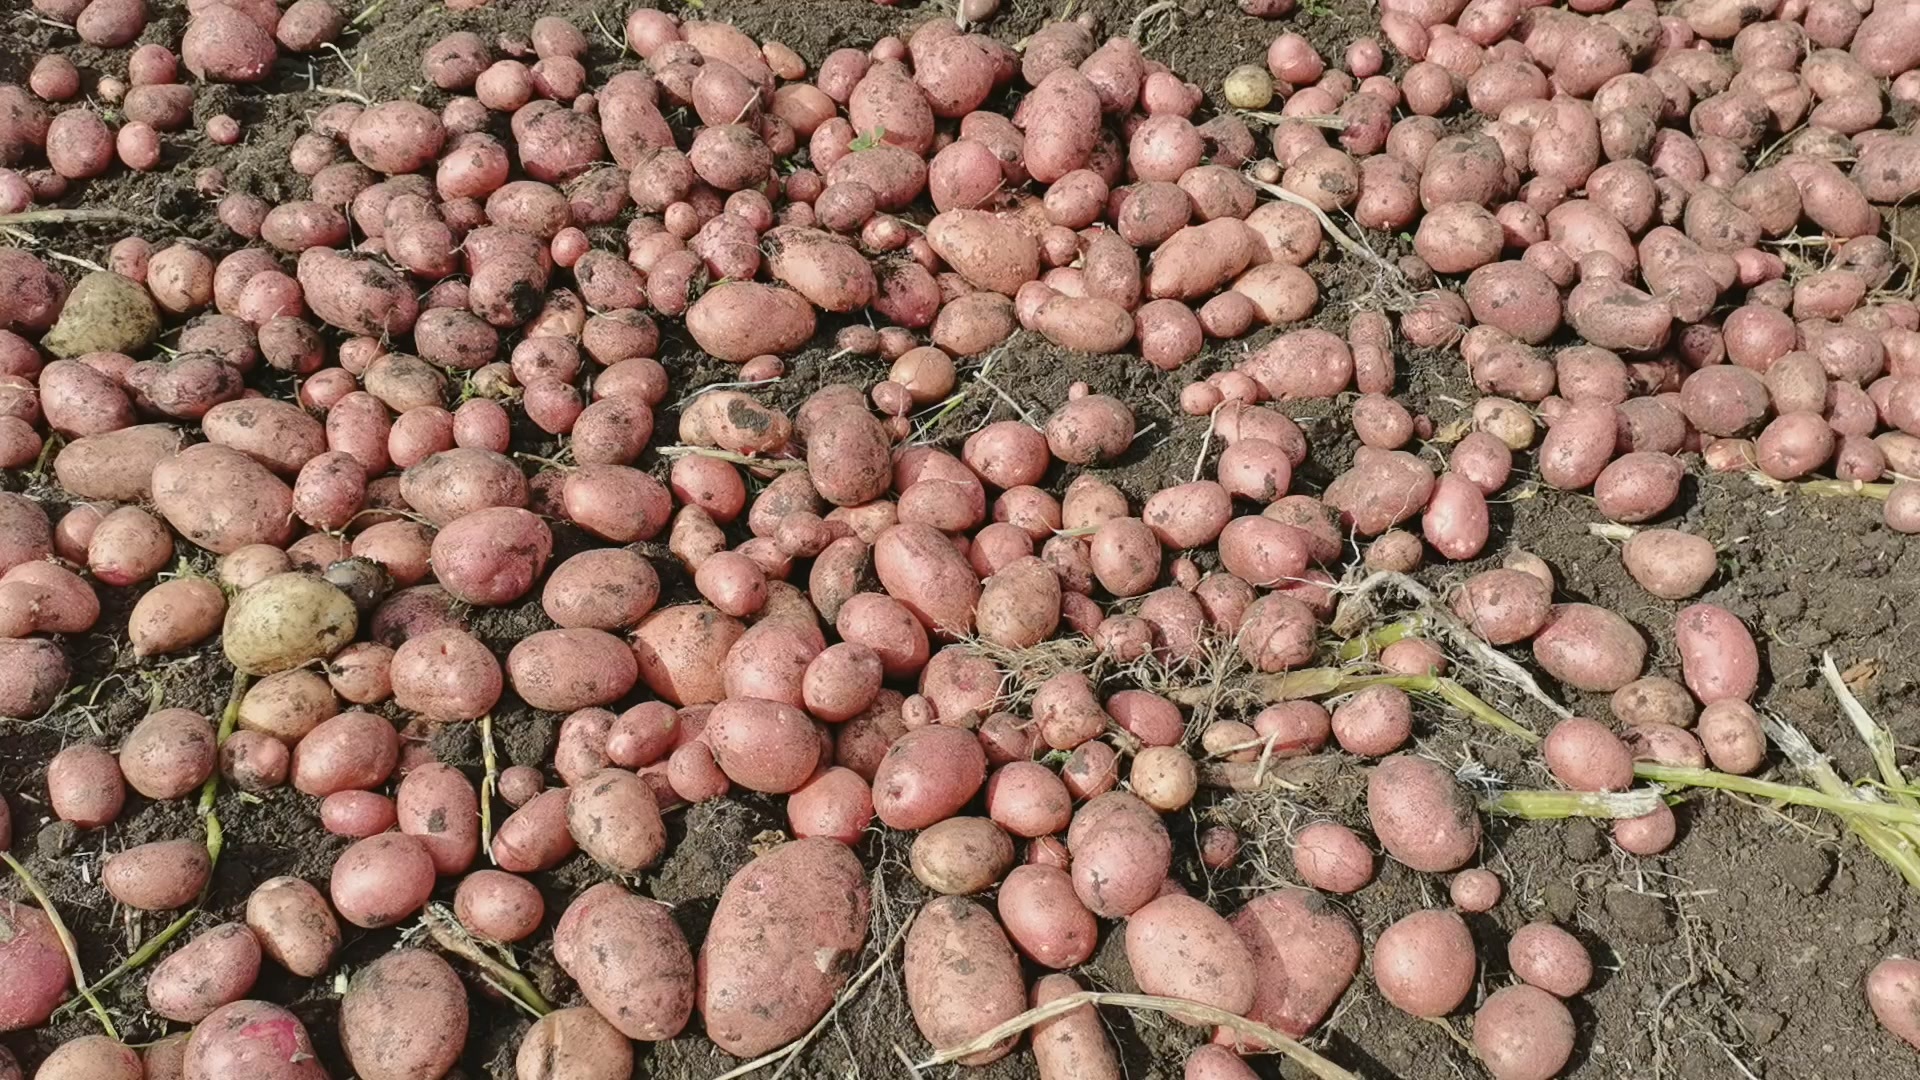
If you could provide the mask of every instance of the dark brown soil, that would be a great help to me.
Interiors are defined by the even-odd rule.
[[[1862,973],[1886,952],[1910,948],[1920,906],[1906,886],[1827,818],[1711,795],[1681,806],[1682,839],[1668,855],[1642,861],[1620,854],[1593,824],[1489,822],[1486,862],[1507,882],[1507,899],[1474,922],[1486,991],[1505,983],[1505,936],[1529,919],[1551,918],[1576,931],[1596,956],[1596,986],[1573,1004],[1581,1035],[1571,1078],[1787,1078],[1865,1080],[1920,1076],[1915,1056],[1876,1026],[1861,997]],[[1675,518],[1721,545],[1724,572],[1706,598],[1734,610],[1763,638],[1769,675],[1758,704],[1795,722],[1852,778],[1870,776],[1870,764],[1814,670],[1826,650],[1843,669],[1872,665],[1856,688],[1865,706],[1892,728],[1909,765],[1920,742],[1920,657],[1902,640],[1920,590],[1920,549],[1881,527],[1876,504],[1781,498],[1735,479],[1697,474]],[[73,193],[70,205],[121,207],[156,244],[181,236],[222,251],[235,243],[194,188],[195,171],[219,166],[229,187],[271,198],[305,193],[285,156],[305,117],[339,98],[309,86],[441,101],[419,87],[418,55],[451,29],[524,33],[535,14],[563,11],[590,32],[596,78],[634,63],[593,29],[594,14],[617,35],[627,4],[509,0],[458,14],[428,0],[382,0],[344,56],[284,63],[266,89],[202,88],[195,125],[224,110],[244,121],[246,142],[223,150],[191,131],[168,137],[165,171],[104,179]],[[46,822],[44,765],[60,746],[89,740],[112,748],[156,701],[218,715],[232,678],[216,646],[159,662],[136,662],[122,644],[130,591],[105,589],[98,630],[68,641],[83,693],[40,724],[0,724],[0,786],[16,816],[15,854],[38,876],[76,931],[87,971],[105,972],[167,920],[114,909],[97,886],[101,858],[139,842],[198,831],[190,806],[133,801],[118,824],[90,834]],[[1174,376],[1127,357],[1071,356],[1021,337],[994,358],[990,381],[1036,416],[1057,406],[1074,380],[1129,401],[1145,433],[1106,476],[1136,498],[1193,474],[1207,426],[1175,408],[1186,380],[1233,364],[1259,338],[1214,348]],[[1227,909],[1244,894],[1294,879],[1283,846],[1291,830],[1325,816],[1365,829],[1360,765],[1342,760],[1292,800],[1205,800],[1173,821],[1179,879]],[[1420,577],[1437,587],[1523,547],[1554,564],[1565,596],[1615,608],[1646,632],[1659,670],[1673,673],[1672,604],[1652,600],[1625,575],[1612,544],[1585,531],[1598,516],[1588,498],[1528,484],[1522,477],[1495,508],[1495,541],[1481,563],[1436,567]],[[868,956],[887,965],[787,1073],[810,1079],[905,1076],[901,1059],[924,1056],[889,942],[926,895],[905,869],[905,838],[875,830],[859,851],[871,871],[875,913]],[[1186,0],[1141,28],[1149,54],[1210,89],[1236,64],[1259,61],[1274,32],[1288,24],[1333,56],[1370,24],[1371,6],[1310,4],[1285,25],[1246,18],[1227,0]],[[285,873],[322,883],[342,842],[318,827],[313,800],[284,789],[261,800],[222,795],[227,850],[197,931],[235,917],[256,882]],[[775,802],[733,798],[671,814],[672,853],[636,886],[666,903],[697,943],[725,880],[786,824]],[[1427,1025],[1384,1005],[1363,974],[1315,1045],[1366,1078],[1424,1080],[1481,1075],[1460,1042],[1471,1030],[1464,1015]],[[815,63],[831,49],[903,32],[935,9],[881,7],[864,0],[704,0],[699,13],[787,43]],[[1450,765],[1473,762],[1513,787],[1551,782],[1525,749],[1434,707],[1419,715],[1419,748]],[[55,47],[94,73],[124,75],[125,53],[102,54],[35,20],[22,0],[0,16],[0,79],[22,81],[34,55]],[[1400,356],[1400,398],[1444,428],[1476,397],[1455,354],[1409,350]],[[1154,1014],[1106,1014],[1134,1080],[1175,1078],[1197,1033]],[[1411,909],[1445,903],[1444,881],[1382,860],[1377,881],[1343,902],[1369,939]],[[269,967],[255,995],[291,1004],[308,1024],[333,1075],[349,1076],[334,1034],[335,982],[295,980]],[[524,1016],[476,988],[467,1074],[507,1079]],[[832,356],[831,325],[764,397],[787,409],[827,381],[873,382],[879,361]],[[1288,406],[1314,442],[1300,485],[1316,491],[1352,456],[1345,401]],[[640,1077],[707,1080],[737,1065],[700,1036],[697,1022],[682,1038],[640,1051]],[[497,716],[505,763],[546,766],[558,719],[506,700]],[[1327,327],[1380,302],[1369,274],[1334,254],[1316,266]],[[961,375],[967,398],[921,436],[951,447],[980,424],[1015,412],[970,366]],[[1259,842],[1232,872],[1208,876],[1194,857],[1194,832],[1225,820]],[[143,972],[104,995],[129,1041],[149,1041],[171,1029],[145,1009]],[[475,613],[475,630],[500,650],[547,623],[537,604]],[[678,395],[736,374],[671,337],[663,353]],[[89,224],[39,232],[47,248],[96,261],[127,227]],[[31,1064],[58,1042],[96,1029],[77,1012],[4,1042]],[[603,872],[579,857],[539,880],[553,913]],[[1062,11],[1054,4],[1012,0],[990,30],[1014,42]],[[1080,977],[1091,986],[1131,988],[1125,956],[1113,932]],[[477,775],[481,756],[473,728],[439,733],[433,750]],[[573,989],[541,947],[522,960],[550,997],[573,1001]],[[350,971],[396,942],[391,932],[350,935],[341,970]],[[1127,33],[1140,0],[1090,0],[1106,31]],[[1031,1059],[1020,1055],[967,1074],[997,1080],[1033,1077]],[[176,42],[184,13],[165,3],[143,40]],[[669,598],[692,591],[670,559],[659,560]],[[60,499],[29,475],[7,474],[3,486]],[[1497,700],[1536,728],[1548,718],[1520,701]],[[584,537],[560,528],[557,555],[585,546]],[[1262,1059],[1262,1076],[1300,1075]]]

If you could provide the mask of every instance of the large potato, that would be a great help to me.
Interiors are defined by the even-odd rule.
[[[328,1080],[328,1074],[320,1062],[304,1025],[291,1013],[275,1004],[244,999],[216,1010],[195,1026],[187,1044],[184,1075],[192,1080]]]
[[[531,707],[545,711],[566,712],[607,704],[625,695],[638,679],[638,663],[631,648],[609,632],[586,628],[543,631],[525,637],[515,645],[507,657],[506,672],[513,689]]]
[[[721,701],[726,695],[722,667],[730,649],[746,630],[742,623],[703,604],[668,607],[645,618],[634,632],[633,648],[642,678],[655,695],[679,707]]]
[[[4,963],[9,976],[0,987],[0,1032],[34,1028],[44,1023],[72,987],[72,969],[49,919],[40,909],[8,900],[0,901],[0,963]]]
[[[54,458],[54,473],[62,488],[81,498],[129,502],[150,498],[155,465],[178,454],[187,439],[180,429],[166,424],[145,424],[89,436],[67,443]]]
[[[1725,700],[1745,701],[1754,694],[1760,674],[1760,658],[1756,643],[1739,618],[1723,608],[1710,604],[1694,604],[1680,611],[1675,620],[1675,639],[1680,655],[1684,682],[1704,706]]]
[[[640,1041],[659,1041],[672,1038],[684,1028],[695,1000],[696,974],[693,953],[665,905],[632,894],[612,883],[601,883],[583,892],[567,909],[554,930],[554,956],[593,1007],[628,1038]]]
[[[730,781],[749,790],[771,793],[787,793],[796,790],[812,776],[819,764],[821,742],[813,721],[802,710],[784,702],[744,697],[731,697],[718,703],[708,717],[702,737],[712,748],[715,759]]]
[[[1179,893],[1158,897],[1127,917],[1125,939],[1128,964],[1143,992],[1197,1002],[1237,1014],[1244,1014],[1255,1001],[1256,971],[1249,948],[1228,923],[1203,902]]]
[[[438,953],[416,948],[407,948],[385,953],[357,973],[340,1001],[339,1026],[342,1049],[361,1080],[440,1080],[454,1067],[465,1045],[469,1016],[464,986],[450,965]]]
[[[964,729],[931,724],[908,732],[892,741],[873,776],[874,811],[888,827],[905,830],[921,829],[952,816],[970,801],[985,781],[986,755],[976,735]]]
[[[1360,967],[1362,953],[1361,937],[1348,916],[1318,893],[1298,888],[1285,888],[1254,897],[1228,920],[1251,952],[1257,979],[1256,994],[1246,1016],[1297,1038],[1309,1034],[1334,1008]],[[1222,1030],[1214,1037],[1219,1041],[1244,1045],[1249,1041]]]
[[[226,601],[218,586],[204,577],[178,577],[159,583],[140,597],[129,617],[128,635],[136,656],[143,657],[179,651],[198,645],[218,630],[226,612]]]
[[[922,907],[906,937],[904,963],[908,1000],[918,1029],[937,1050],[962,1045],[1023,1011],[1027,1001],[1017,955],[991,914],[982,906],[961,897],[940,897]],[[1004,1057],[1018,1042],[1017,1036],[958,1060],[963,1065],[983,1065]]]
[[[929,631],[950,638],[965,635],[973,628],[974,611],[980,594],[980,581],[969,564],[943,533],[926,524],[902,523],[887,529],[876,540],[872,551],[875,571],[887,593],[902,602]]]
[[[227,610],[221,642],[227,659],[240,671],[255,675],[270,675],[330,656],[355,638],[358,628],[358,611],[346,594],[316,575],[301,573],[276,574],[237,594]]]
[[[441,585],[458,599],[482,606],[509,604],[528,593],[541,576],[552,553],[552,532],[544,520],[518,507],[492,507],[464,515],[440,530],[434,537],[431,549],[431,566]]]
[[[812,338],[815,327],[815,307],[798,293],[788,289],[746,281],[732,281],[709,288],[686,310],[685,319],[689,334],[704,352],[724,361],[739,364],[761,355],[790,353]]]
[[[265,543],[283,547],[291,537],[292,490],[266,467],[241,451],[209,443],[190,447],[154,465],[151,483],[152,495],[156,508],[179,533],[198,545],[223,556],[249,544]]]
[[[698,958],[698,998],[708,1037],[723,1050],[738,1057],[753,1057],[787,1043],[807,1031],[823,1016],[847,981],[867,935],[869,916],[866,878],[858,860],[844,844],[817,837],[780,845],[746,865],[729,881],[714,912]]]
[[[1638,631],[1622,617],[1606,608],[1576,603],[1555,605],[1550,611],[1546,622],[1533,640],[1533,654],[1540,666],[1556,679],[1581,690],[1610,693],[1639,677],[1644,665],[1646,646]]]

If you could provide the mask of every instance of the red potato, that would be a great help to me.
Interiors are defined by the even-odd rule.
[[[587,890],[568,907],[555,930],[554,952],[559,964],[577,981],[589,1003],[628,1039],[657,1041],[673,1037],[686,1025],[696,998],[694,955],[664,905],[631,894],[616,885],[604,883]]]
[[[1571,998],[1585,991],[1591,982],[1593,965],[1586,949],[1574,935],[1548,922],[1534,922],[1521,927],[1510,939],[1507,955],[1511,970],[1523,980],[1560,998]]]
[[[1384,997],[1397,1007],[1418,1017],[1442,1017],[1463,1003],[1474,982],[1476,962],[1471,935],[1461,917],[1452,911],[1430,910],[1414,912],[1386,929],[1376,944],[1372,960],[1373,973]]]
[[[1606,609],[1584,604],[1555,604],[1533,643],[1534,659],[1552,676],[1576,688],[1594,692],[1613,692],[1637,678],[1644,664],[1646,648],[1641,636],[1625,619]]]
[[[386,953],[355,974],[341,1000],[339,1024],[342,1048],[357,1074],[367,1080],[394,1080],[447,1074],[458,1058],[467,1039],[468,1011],[464,988],[454,970],[438,953],[416,948],[406,948]]]
[[[920,829],[951,816],[971,799],[985,781],[986,759],[977,737],[962,729],[940,726],[918,727],[894,740],[879,763],[873,781],[875,812],[884,824],[899,829]]]
[[[1228,920],[1251,952],[1257,979],[1255,999],[1245,1015],[1298,1038],[1312,1031],[1333,1010],[1360,967],[1362,956],[1360,936],[1349,918],[1323,898],[1307,889],[1286,888],[1255,896]],[[1252,1050],[1245,1038],[1220,1028],[1213,1041]]]
[[[1687,686],[1705,706],[1721,701],[1745,701],[1754,694],[1760,675],[1760,659],[1757,645],[1738,617],[1720,607],[1710,604],[1694,604],[1682,610],[1675,619],[1675,641],[1680,653],[1683,677]]]
[[[127,849],[108,858],[101,868],[101,883],[113,899],[132,908],[145,911],[166,911],[188,906],[201,893],[211,875],[212,863],[203,842],[192,840],[155,841]]]
[[[1026,999],[1016,954],[992,916],[979,905],[959,897],[941,897],[923,907],[908,935],[904,962],[909,1002],[921,1034],[938,1049],[962,1044],[1024,1010]],[[1017,1040],[1009,1039],[988,1049],[960,1059],[962,1064],[984,1065],[1007,1055]]]
[[[292,776],[295,787],[304,793],[323,797],[345,790],[370,790],[385,783],[399,761],[399,738],[390,722],[372,713],[353,711],[332,718],[311,729],[294,747]]]
[[[1546,1080],[1559,1074],[1572,1055],[1576,1039],[1575,1022],[1565,1006],[1552,996],[1532,986],[1518,985],[1503,988],[1488,996],[1474,1016],[1473,1039],[1475,1050],[1495,1080]]]
[[[1456,869],[1468,862],[1478,850],[1480,825],[1471,800],[1442,766],[1409,754],[1399,754],[1383,760],[1371,773],[1368,786],[1368,813],[1373,832],[1390,855],[1417,870],[1435,872]]]
[[[261,965],[262,950],[254,933],[243,924],[227,923],[200,934],[155,967],[147,986],[148,1005],[158,1014],[182,1023],[197,1023],[217,1009],[244,998],[253,987]]]
[[[397,647],[390,666],[391,687],[396,705],[438,721],[472,720],[486,714],[498,700],[503,686],[500,666],[489,649],[465,631],[456,627],[441,627],[407,638]]]
[[[520,640],[507,656],[506,673],[515,692],[532,707],[550,712],[566,712],[609,703],[626,694],[638,679],[638,665],[631,649],[622,641],[606,631],[582,628],[541,631]]]
[[[63,953],[61,941],[47,916],[39,909],[9,900],[0,902],[0,927],[5,929],[5,939],[0,941],[0,958],[6,962],[9,972],[18,973],[0,995],[0,1030],[15,1031],[44,1024],[73,986],[72,969]]]
[[[80,1080],[85,1077],[100,1080],[144,1080],[145,1070],[139,1054],[115,1039],[102,1035],[85,1035],[60,1045],[51,1053],[35,1072],[36,1080]]]

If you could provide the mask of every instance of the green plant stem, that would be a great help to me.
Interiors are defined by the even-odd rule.
[[[422,923],[437,944],[480,968],[484,977],[537,1019],[553,1011],[553,1007],[523,974],[510,968],[490,956],[466,935],[443,905],[431,904],[422,914]]]
[[[1374,655],[1386,647],[1423,631],[1427,623],[1417,615],[1379,628],[1369,633],[1345,641],[1338,647],[1337,655],[1341,661],[1350,662]]]
[[[1660,792],[1650,787],[1619,793],[1598,793],[1548,790],[1499,792],[1482,800],[1479,806],[1488,813],[1534,820],[1552,820],[1574,817],[1613,819],[1637,818],[1656,811],[1661,803]]]
[[[1635,762],[1635,776],[1667,785],[1711,788],[1825,810],[1845,818],[1861,818],[1902,826],[1920,826],[1920,812],[1908,807],[1858,800],[1805,787],[1715,771],[1710,769],[1670,766],[1652,762]]]
[[[223,711],[217,733],[216,746],[223,745],[236,729],[241,703],[250,684],[250,676],[236,670],[228,701]],[[198,812],[203,816],[211,816],[219,789],[219,773],[217,768],[204,783],[198,805]]]
[[[0,858],[22,882],[41,907],[67,956],[75,986],[109,1037],[118,1040],[120,1036],[109,1015],[93,992],[89,989],[75,940],[55,906],[29,871],[8,853],[0,851]]]

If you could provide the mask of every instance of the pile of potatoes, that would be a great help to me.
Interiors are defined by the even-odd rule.
[[[1412,747],[1415,701],[1391,685],[1198,723],[1166,696],[1069,667],[1022,690],[995,659],[1069,635],[1113,663],[1191,666],[1223,642],[1258,673],[1320,663],[1342,576],[1488,556],[1490,508],[1518,465],[1634,527],[1621,558],[1651,596],[1691,601],[1718,573],[1710,540],[1661,525],[1696,451],[1714,468],[1865,481],[1920,472],[1920,307],[1885,290],[1901,269],[1875,210],[1920,192],[1920,144],[1884,125],[1920,103],[1920,5],[1859,12],[1849,0],[1524,5],[1516,0],[1392,0],[1377,40],[1355,40],[1336,69],[1292,32],[1226,88],[1255,108],[1283,98],[1267,147],[1236,112],[1197,121],[1204,93],[1085,18],[1046,25],[1018,50],[945,17],[817,64],[723,23],[636,9],[623,28],[640,67],[589,73],[582,29],[554,15],[498,42],[453,32],[421,57],[432,99],[330,104],[289,151],[309,197],[273,205],[204,177],[234,248],[129,237],[77,282],[31,251],[0,248],[0,466],[22,470],[47,455],[60,501],[0,492],[0,718],[32,719],[59,707],[72,675],[66,644],[102,617],[95,585],[138,588],[126,642],[136,662],[209,644],[251,681],[230,736],[190,709],[156,710],[112,749],[74,743],[48,765],[45,814],[83,831],[108,828],[138,799],[193,799],[210,780],[250,794],[290,785],[347,846],[324,884],[279,877],[152,967],[148,1009],[185,1029],[138,1053],[102,1035],[69,1041],[38,1067],[45,1080],[306,1080],[326,1075],[299,1018],[251,995],[268,961],[305,980],[332,976],[345,932],[407,925],[438,896],[469,934],[508,945],[547,936],[580,1001],[532,1024],[518,1051],[521,1080],[621,1080],[636,1071],[634,1047],[699,1026],[723,1052],[750,1059],[803,1036],[833,1005],[871,942],[867,877],[854,848],[871,828],[912,832],[910,871],[931,892],[903,946],[912,1018],[933,1048],[959,1047],[1033,1006],[1072,993],[1103,932],[1120,934],[1137,984],[1303,1037],[1340,1004],[1369,949],[1336,901],[1373,881],[1376,853],[1448,880],[1452,906],[1409,914],[1371,944],[1372,980],[1389,1004],[1423,1018],[1474,1007],[1473,1044],[1496,1080],[1546,1080],[1567,1064],[1592,960],[1565,930],[1533,924],[1512,935],[1508,984],[1475,1001],[1481,964],[1462,918],[1500,903],[1471,793]],[[1641,760],[1751,774],[1766,763],[1757,643],[1729,610],[1695,602],[1674,623],[1678,680],[1648,671],[1648,642],[1618,613],[1556,598],[1552,567],[1516,550],[1448,591],[1450,609],[1493,648],[1520,647],[1560,687],[1609,696],[1611,720],[1564,719],[1543,742],[1545,769],[1570,791],[1626,791]],[[1127,403],[1077,383],[1049,416],[987,423],[954,447],[910,443],[911,417],[949,398],[975,358],[1034,334],[1059,347],[1179,370],[1207,343],[1271,328],[1232,365],[1184,386],[1180,407],[1224,447],[1192,479],[1135,502],[1100,475],[1143,431]],[[1273,761],[1333,750],[1370,762],[1366,836],[1330,820],[1299,829],[1288,853],[1300,882],[1219,913],[1176,881],[1165,815],[1186,812],[1207,785],[1257,787]],[[0,164],[1,213],[65,196],[68,182],[163,163],[156,134],[193,105],[166,45],[133,50],[119,132],[78,104],[78,71],[52,56],[0,95]],[[537,877],[580,855],[625,881],[661,862],[673,810],[742,791],[783,798],[791,838],[737,871],[698,943],[656,902],[608,880],[550,913]],[[338,1038],[354,1074],[373,1080],[453,1075],[470,1022],[462,974],[434,951],[409,945],[351,973]],[[337,8],[195,3],[178,54],[196,78],[245,83],[342,32]],[[815,338],[823,316],[868,315],[835,334],[836,348],[889,365],[870,385],[825,384],[789,415],[736,386],[679,398],[661,351],[673,331],[760,383]],[[1386,291],[1410,303],[1313,326],[1325,214],[1411,239]],[[75,987],[46,913],[8,900],[0,917],[0,1032],[40,1026]],[[491,789],[433,755],[431,734],[519,703],[562,718],[551,768],[508,766]],[[107,896],[134,911],[179,912],[205,896],[215,867],[202,837],[121,849],[101,866]],[[1398,345],[1458,348],[1484,398],[1436,471],[1433,422],[1394,399]],[[1036,1028],[1028,1042],[1044,1079],[1118,1077],[1117,1052],[1090,1006]],[[1285,403],[1352,394],[1353,462],[1318,493],[1295,489],[1310,443]],[[1915,1045],[1916,968],[1891,958],[1866,986],[1883,1024]],[[536,601],[550,624],[498,653],[474,632],[473,611]],[[1225,1027],[1187,1061],[1187,1080],[1241,1080],[1254,1039]],[[1678,836],[1665,804],[1612,827],[1623,852],[1655,857]],[[1440,646],[1409,636],[1371,658],[1387,673],[1445,672]],[[567,462],[530,474],[510,452],[527,438],[564,438]],[[1920,485],[1889,490],[1886,524],[1920,532]],[[1208,866],[1231,866],[1240,838],[1216,826],[1200,842]],[[119,0],[95,0],[65,17],[88,21],[145,15]],[[673,558],[698,595],[666,596],[655,559]],[[482,845],[482,799],[507,812]]]

